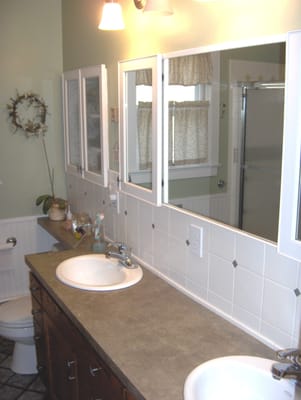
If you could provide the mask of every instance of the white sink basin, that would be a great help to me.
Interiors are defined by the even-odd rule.
[[[230,356],[211,360],[200,365],[193,370],[188,376],[185,382],[184,389],[184,399],[187,400],[298,400],[295,396],[295,386],[293,381],[285,379],[275,380],[270,371],[271,365],[276,361],[262,358],[243,356]]]
[[[67,285],[77,288],[95,291],[104,291],[115,290],[129,287],[139,282],[142,278],[143,272],[140,266],[130,269],[121,265],[117,259],[111,258],[107,258],[102,254],[89,254],[70,258],[59,264],[56,270],[56,275],[59,280]]]

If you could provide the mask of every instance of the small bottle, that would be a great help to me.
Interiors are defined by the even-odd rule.
[[[64,223],[64,226],[65,230],[69,231],[72,230],[72,219],[73,217],[71,212],[70,205],[68,205],[68,207],[66,215],[66,219]]]
[[[92,248],[93,252],[98,253],[103,253],[105,252],[106,244],[104,238],[104,214],[102,213],[97,213],[96,216],[94,224],[94,242],[92,246]]]

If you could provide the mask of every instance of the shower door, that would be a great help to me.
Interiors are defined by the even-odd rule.
[[[242,141],[241,189],[240,198],[239,227],[246,231],[272,240],[277,242],[280,192],[283,127],[284,95],[284,89],[272,85],[269,89],[265,84],[254,88],[245,88],[244,93],[244,137]]]

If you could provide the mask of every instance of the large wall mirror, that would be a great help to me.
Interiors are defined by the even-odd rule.
[[[284,41],[210,52],[185,52],[164,56],[164,190],[164,202],[174,205],[211,218],[273,241],[277,241],[280,196],[284,103],[286,45]]]

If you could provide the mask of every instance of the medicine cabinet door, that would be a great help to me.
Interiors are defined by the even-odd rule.
[[[120,125],[120,158],[121,190],[128,194],[132,195],[157,205],[161,204],[162,166],[161,168],[162,134],[162,71],[161,58],[156,56],[141,59],[119,62],[119,93]]]
[[[66,172],[80,176],[87,180],[107,187],[108,152],[108,116],[107,93],[107,73],[105,65],[99,65],[66,72],[63,75],[64,122],[65,134],[65,154]]]

